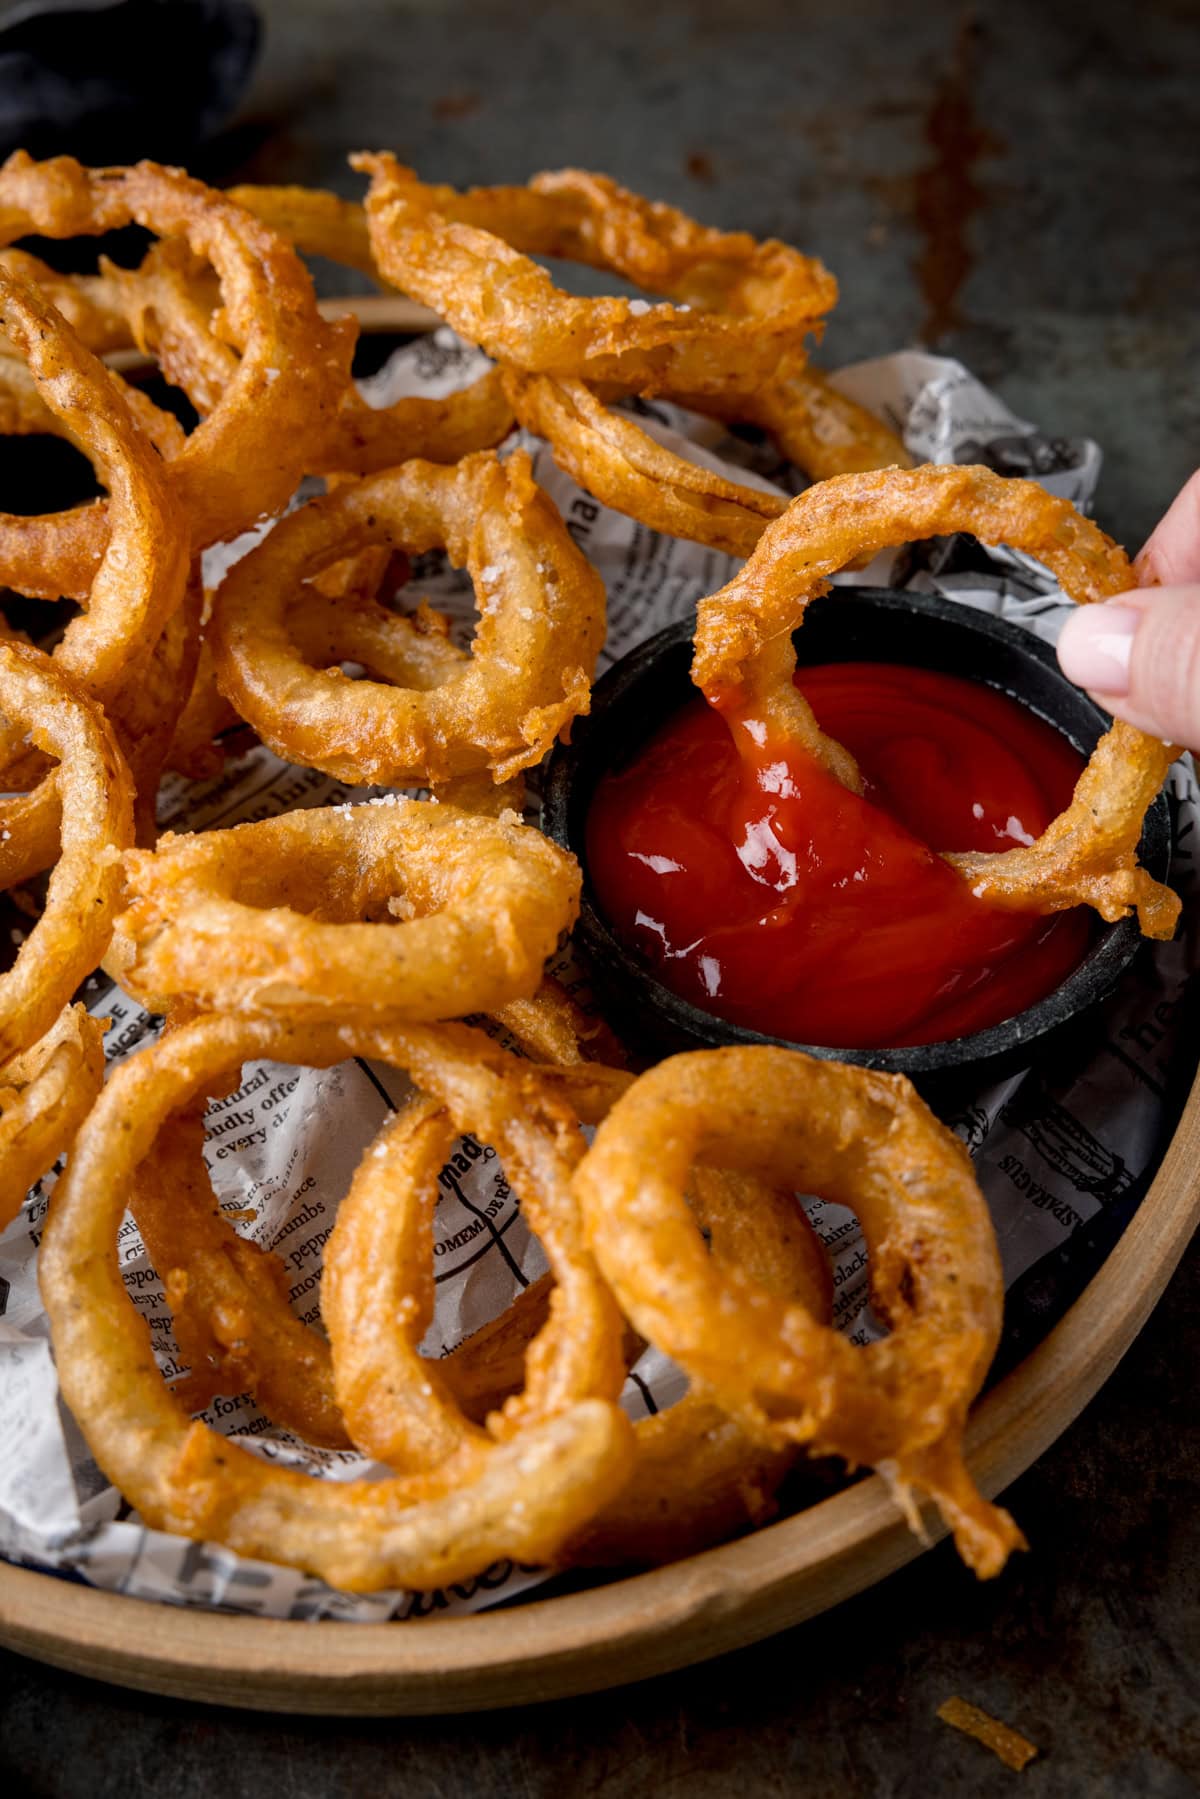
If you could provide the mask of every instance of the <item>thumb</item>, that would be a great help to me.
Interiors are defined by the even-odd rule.
[[[1057,645],[1060,664],[1068,679],[1087,689],[1107,711],[1160,739],[1194,749],[1200,746],[1200,585],[1145,589],[1123,594],[1108,602],[1079,607],[1066,621]]]

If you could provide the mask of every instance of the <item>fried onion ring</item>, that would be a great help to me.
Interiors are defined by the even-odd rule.
[[[131,1205],[151,1260],[162,1278],[172,1307],[176,1344],[190,1371],[172,1390],[192,1414],[218,1395],[250,1390],[273,1421],[311,1442],[335,1449],[351,1446],[335,1392],[329,1342],[294,1316],[290,1306],[289,1280],[278,1256],[237,1232],[216,1201],[204,1159],[203,1101],[174,1119],[140,1168]],[[620,1350],[609,1351],[599,1333],[620,1335],[620,1321],[605,1290],[598,1292],[591,1257],[579,1246],[576,1210],[565,1189],[575,1160],[565,1161],[556,1136],[514,1086],[513,1063],[480,1036],[462,1031],[387,1033],[388,1054],[410,1057],[429,1085],[450,1077],[491,1105],[507,1166],[519,1165],[529,1220],[535,1229],[548,1220],[546,1247],[569,1270],[565,1296],[541,1348],[543,1411],[555,1410],[554,1393],[583,1397],[620,1386]],[[502,1351],[498,1365],[476,1340],[438,1363],[431,1377],[462,1398],[472,1421],[483,1422],[480,1406],[489,1392],[499,1406],[521,1385],[524,1354],[549,1321],[549,1304],[525,1305],[525,1294],[487,1332],[487,1342]],[[383,1276],[401,1317],[425,1295],[429,1274],[419,1255],[406,1280],[397,1266]],[[378,1310],[369,1302],[353,1331],[362,1331]],[[435,1457],[411,1456],[413,1472],[435,1465]],[[423,1362],[411,1372],[423,1388],[430,1365]],[[360,1038],[363,1053],[375,1053],[376,1039]],[[340,1290],[350,1291],[353,1270]],[[352,1233],[349,1217],[341,1236]]]
[[[28,1191],[66,1149],[100,1091],[104,1069],[103,1038],[105,1023],[90,1017],[82,1005],[69,1006],[41,1040],[9,1062],[0,1074],[0,1229],[7,1225],[19,1210]]]
[[[551,502],[534,483],[528,458],[518,452],[505,461],[483,452],[451,468],[413,461],[387,474],[343,486],[293,513],[229,572],[217,593],[211,628],[221,689],[264,741],[281,756],[354,783],[436,783],[488,767],[499,782],[539,761],[561,730],[589,707],[591,678],[604,633],[604,585],[576,546]],[[480,616],[470,662],[430,691],[346,679],[340,668],[320,672],[304,660],[289,633],[289,610],[304,580],[366,544],[382,542],[414,553],[444,545],[455,564],[466,566],[476,587]]]
[[[352,1439],[370,1456],[403,1473],[442,1468],[452,1460],[466,1470],[502,1442],[589,1397],[616,1400],[625,1377],[620,1313],[584,1242],[578,1209],[569,1180],[586,1147],[574,1113],[530,1067],[464,1027],[425,1035],[430,1048],[406,1050],[406,1066],[442,1103],[419,1103],[397,1117],[360,1164],[327,1244],[322,1286],[322,1316],[330,1338],[338,1399]],[[523,1390],[510,1396],[482,1429],[464,1415],[438,1365],[418,1354],[432,1316],[434,1299],[432,1230],[439,1175],[456,1137],[465,1131],[496,1148],[530,1227],[544,1246],[555,1279],[546,1322],[528,1345]],[[604,1084],[608,1097],[629,1083],[613,1072]]]
[[[205,1017],[167,1035],[119,1067],[80,1133],[67,1172],[53,1193],[38,1266],[63,1393],[99,1464],[151,1526],[221,1542],[240,1553],[300,1567],[350,1591],[368,1591],[387,1586],[437,1587],[478,1572],[501,1556],[535,1564],[547,1562],[628,1477],[632,1456],[632,1429],[617,1407],[591,1399],[497,1447],[473,1476],[451,1474],[344,1484],[319,1480],[264,1460],[186,1417],[159,1377],[147,1330],[125,1292],[114,1248],[126,1197],[165,1120],[246,1060],[263,1057],[327,1067],[354,1051],[354,1033],[331,1027]]]
[[[767,431],[786,458],[814,480],[883,468],[912,466],[912,460],[902,440],[878,417],[834,387],[827,376],[800,357],[790,357],[769,379],[750,390],[700,395],[670,394],[679,403],[732,423],[753,424]]]
[[[0,710],[11,723],[26,728],[36,749],[59,760],[54,774],[61,811],[61,855],[50,876],[43,912],[19,950],[15,964],[0,979],[0,1071],[12,1056],[31,1047],[50,1030],[79,984],[93,971],[107,948],[121,885],[119,853],[133,842],[132,785],[129,772],[103,711],[51,658],[33,648],[11,642],[0,646]],[[22,795],[14,802],[0,800],[0,819],[14,816],[28,799]]]
[[[497,370],[489,370],[470,386],[440,398],[407,395],[382,408],[372,408],[348,377],[320,445],[313,449],[308,472],[371,474],[415,457],[448,464],[502,441],[514,422]],[[213,333],[201,270],[183,245],[156,245],[137,271],[108,270],[110,284],[106,299],[122,305],[137,343],[156,358],[167,379],[182,389],[203,417],[215,407],[237,364],[234,355]],[[319,191],[241,187],[227,194],[303,254],[316,254],[375,275],[363,209]],[[355,215],[358,230],[342,233],[335,222],[342,213]],[[343,328],[356,331],[358,322],[348,314]]]
[[[291,1312],[287,1272],[278,1256],[237,1232],[218,1206],[204,1159],[204,1100],[172,1119],[140,1166],[130,1199],[132,1213],[172,1310],[176,1345],[190,1372],[172,1388],[186,1411],[197,1413],[217,1395],[250,1391],[275,1422],[313,1444],[341,1450],[351,1447],[335,1399],[327,1343]]]
[[[494,821],[444,805],[392,797],[363,805],[301,810],[220,831],[162,838],[155,853],[135,851],[126,859],[127,908],[121,915],[114,950],[121,980],[136,997],[158,1003],[181,998],[205,1009],[259,1014],[302,1009],[328,1019],[430,1021],[493,1008],[535,992],[546,959],[577,913],[581,877],[573,859],[513,815]]]
[[[804,492],[766,532],[748,564],[718,593],[700,602],[692,677],[712,703],[732,717],[751,717],[800,740],[845,779],[803,698],[791,683],[796,659],[791,640],[809,601],[830,587],[826,577],[860,554],[938,534],[965,531],[987,544],[1005,543],[1035,557],[1051,571],[1068,597],[1080,605],[1104,600],[1137,584],[1125,552],[1070,504],[1031,481],[1002,477],[983,467],[926,466],[833,478]],[[1177,896],[1136,864],[1144,814],[1161,787],[1175,752],[1168,746],[1119,721],[1099,741],[1075,789],[1071,804],[1032,845],[1003,852],[945,853],[979,897],[999,906],[1045,914],[1087,903],[1111,923],[1135,909],[1145,936],[1171,938],[1181,907]]]
[[[111,700],[148,644],[153,644],[182,599],[188,568],[183,517],[168,487],[161,458],[136,425],[124,398],[109,374],[36,291],[0,269],[0,319],[10,341],[24,359],[37,392],[70,438],[91,458],[109,491],[109,535],[85,588],[86,609],[70,621],[54,651],[55,664],[79,680],[96,699]],[[28,585],[0,566],[6,584],[28,593],[40,591],[38,584]]]
[[[283,241],[223,196],[180,171],[145,162],[127,168],[87,169],[67,156],[39,163],[18,151],[0,168],[0,241],[34,233],[54,238],[97,234],[135,222],[168,237],[179,237],[218,271],[227,335],[240,353],[237,370],[213,411],[193,432],[171,465],[171,481],[187,515],[193,550],[235,535],[262,513],[282,511],[313,459],[312,447],[327,431],[329,418],[345,385],[352,346],[349,332],[322,320],[303,264]],[[0,578],[22,591],[86,599],[107,535],[107,506],[101,502],[66,513],[31,519],[3,517]]]
[[[744,386],[769,377],[785,350],[799,350],[837,299],[836,281],[820,263],[779,242],[705,228],[666,204],[645,201],[605,177],[573,169],[536,175],[528,186],[470,190],[426,186],[388,154],[363,154],[350,161],[372,179],[365,208],[376,265],[388,282],[430,306],[464,336],[494,356],[534,373],[616,382],[631,390],[655,391],[669,385],[697,393],[726,390],[733,369]],[[612,271],[675,303],[579,298],[560,291],[530,255],[561,257]]]
[[[504,373],[505,389],[520,425],[548,442],[558,466],[602,503],[664,534],[695,541],[742,558],[750,556],[767,523],[785,511],[787,499],[734,482],[684,459],[655,441],[630,418],[607,408],[583,381],[526,374],[509,368]]]
[[[640,1419],[635,1426],[637,1457],[634,1477],[569,1548],[571,1562],[610,1566],[621,1563],[659,1564],[693,1554],[770,1515],[778,1486],[799,1453],[795,1444],[763,1445],[700,1390],[694,1390],[667,1409]],[[805,1305],[817,1321],[828,1321],[833,1284],[827,1257],[793,1194],[720,1168],[693,1168],[689,1193],[692,1209],[710,1242],[712,1260],[722,1270],[737,1265],[778,1299]]]
[[[159,782],[184,694],[193,677],[197,653],[198,575],[185,594],[184,603],[171,615],[147,663],[139,663],[105,711],[133,780],[134,842],[152,846],[157,834],[156,803]],[[46,757],[35,752],[19,758],[4,771],[4,782],[13,789],[0,798],[0,890],[7,890],[51,867],[59,859],[61,844],[61,806],[56,768]]]
[[[997,1573],[1021,1536],[1006,1513],[982,1501],[962,1461],[961,1441],[967,1410],[983,1381],[999,1338],[1004,1288],[991,1220],[962,1145],[932,1114],[905,1080],[769,1047],[720,1049],[673,1056],[641,1077],[604,1120],[573,1181],[596,1256],[631,1322],[753,1433],[877,1468],[916,1527],[912,1489],[929,1494],[952,1530],[963,1558],[982,1576]],[[778,1298],[739,1267],[722,1267],[709,1256],[683,1195],[696,1161],[732,1168],[846,1204],[859,1215],[871,1254],[871,1304],[891,1334],[863,1349],[816,1319],[806,1306]]]

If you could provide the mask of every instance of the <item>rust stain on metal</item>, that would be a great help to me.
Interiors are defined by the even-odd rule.
[[[462,90],[441,95],[433,100],[432,111],[434,118],[440,122],[452,121],[468,117],[478,111],[482,103],[482,97],[478,92]]]
[[[924,135],[932,153],[931,161],[915,174],[913,211],[924,242],[914,266],[926,309],[920,336],[931,345],[962,321],[958,298],[975,259],[969,241],[972,219],[987,203],[988,193],[975,177],[976,165],[1003,145],[978,119],[973,106],[972,87],[978,28],[969,18],[960,30],[952,65],[936,87],[924,121]]]

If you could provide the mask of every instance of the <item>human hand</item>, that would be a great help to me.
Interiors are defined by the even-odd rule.
[[[1100,604],[1079,607],[1067,619],[1058,642],[1058,659],[1067,678],[1087,689],[1108,712],[1165,741],[1200,750],[1200,470],[1186,484],[1134,562],[1139,582],[1153,583]]]

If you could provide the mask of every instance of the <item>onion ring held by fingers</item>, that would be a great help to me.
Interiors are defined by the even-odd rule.
[[[735,375],[744,386],[769,376],[786,350],[798,350],[836,300],[837,284],[822,264],[779,242],[705,228],[669,206],[644,200],[602,176],[571,170],[540,174],[528,185],[467,191],[426,186],[388,154],[363,155],[350,159],[372,179],[365,207],[376,265],[390,284],[431,306],[457,330],[494,356],[533,373],[617,382],[627,388],[650,392],[669,386],[697,393],[725,390]],[[577,298],[558,289],[530,255],[557,256],[613,271],[674,303]]]
[[[403,1473],[442,1467],[453,1459],[466,1470],[501,1442],[587,1398],[616,1399],[624,1380],[621,1318],[586,1246],[569,1179],[586,1146],[572,1108],[538,1080],[540,1073],[465,1028],[441,1031],[444,1047],[436,1047],[412,1073],[444,1103],[416,1104],[387,1127],[360,1164],[327,1244],[321,1311],[330,1339],[338,1398],[350,1435],[363,1451]],[[482,1430],[463,1413],[436,1365],[418,1354],[433,1314],[433,1215],[440,1173],[456,1137],[464,1131],[496,1148],[530,1227],[546,1251],[555,1280],[546,1322],[527,1347],[523,1390],[507,1399]],[[619,1091],[629,1080],[613,1077]]]
[[[743,558],[751,554],[767,523],[786,510],[786,498],[736,483],[682,458],[650,437],[633,419],[608,409],[583,381],[526,374],[511,368],[504,372],[505,388],[520,425],[547,440],[560,467],[599,501],[665,534],[688,539]]]
[[[624,1482],[632,1461],[631,1429],[619,1410],[602,1400],[587,1400],[496,1449],[471,1477],[454,1474],[343,1484],[314,1479],[264,1460],[188,1418],[161,1382],[146,1329],[125,1291],[115,1253],[116,1234],[129,1191],[165,1120],[243,1061],[263,1057],[328,1066],[363,1046],[353,1032],[326,1027],[207,1017],[170,1033],[118,1068],[78,1138],[67,1174],[53,1193],[38,1269],[65,1398],[101,1467],[152,1526],[223,1542],[238,1552],[304,1568],[343,1588],[360,1592],[387,1586],[436,1587],[478,1572],[502,1555],[533,1564],[547,1561]]]
[[[961,1438],[968,1408],[982,1384],[999,1338],[1004,1287],[991,1222],[963,1146],[928,1110],[908,1081],[764,1046],[675,1055],[641,1077],[604,1120],[573,1181],[597,1260],[634,1325],[752,1430],[879,1469],[915,1523],[911,1489],[929,1494],[954,1532],[961,1555],[981,1575],[996,1574],[1021,1536],[1006,1513],[982,1501],[962,1461]],[[740,1170],[848,1205],[858,1213],[871,1252],[871,1303],[891,1334],[862,1350],[816,1319],[806,1306],[778,1298],[739,1267],[722,1267],[709,1256],[683,1197],[690,1169],[696,1161]]]
[[[226,575],[215,601],[212,630],[219,682],[237,710],[279,755],[355,783],[433,783],[488,767],[499,781],[537,763],[569,721],[588,710],[591,678],[604,633],[604,585],[574,543],[550,501],[534,483],[528,458],[518,452],[503,462],[484,452],[449,469],[420,461],[336,490],[291,514]],[[429,692],[345,678],[340,669],[320,672],[304,660],[288,631],[288,610],[303,581],[369,542],[417,552],[444,545],[455,564],[467,566],[476,587],[480,618],[469,663]]]
[[[102,1086],[104,1066],[103,1044],[104,1022],[90,1017],[82,1005],[69,1006],[41,1040],[6,1064],[0,1074],[0,1229],[7,1225],[20,1208],[28,1190],[69,1145],[76,1130],[89,1111]]]
[[[114,958],[122,981],[135,996],[157,1002],[182,998],[207,1009],[254,1013],[303,1008],[313,1017],[430,1020],[485,1010],[534,993],[547,957],[576,916],[581,879],[575,860],[513,816],[495,820],[418,800],[391,799],[359,806],[301,810],[223,831],[164,837],[154,853],[132,852],[126,863],[128,908],[121,917]]]
[[[765,534],[751,559],[726,587],[699,604],[693,679],[714,705],[732,717],[761,720],[768,731],[794,735],[827,762],[829,745],[792,680],[796,660],[790,639],[811,599],[828,589],[828,576],[862,553],[957,530],[1023,550],[1044,563],[1078,605],[1100,601],[1134,586],[1135,578],[1124,552],[1070,504],[1033,482],[1003,477],[983,467],[927,466],[839,477],[807,490]],[[1181,909],[1177,896],[1136,864],[1136,852],[1145,812],[1159,791],[1173,756],[1172,748],[1120,721],[1098,743],[1067,808],[1032,845],[997,853],[946,853],[979,898],[1018,910],[1053,913],[1086,902],[1111,922],[1136,909],[1143,934],[1169,939]]]
[[[67,156],[39,163],[18,151],[0,168],[0,240],[35,233],[55,238],[97,234],[135,222],[167,237],[181,237],[218,272],[226,331],[239,356],[236,372],[211,414],[197,427],[171,465],[171,482],[187,514],[193,550],[235,535],[262,513],[281,511],[312,462],[311,447],[323,436],[346,379],[351,346],[348,332],[321,319],[303,264],[283,241],[223,196],[177,170],[145,162],[126,168],[88,170]],[[5,580],[22,590],[86,598],[107,535],[106,506],[101,503],[41,519],[3,519]]]
[[[107,948],[121,885],[120,855],[133,841],[131,777],[103,711],[41,651],[12,643],[0,646],[0,710],[10,723],[27,729],[36,749],[59,760],[54,775],[61,812],[61,854],[50,876],[43,913],[20,948],[15,964],[0,979],[0,1069],[14,1055],[31,1047],[50,1030],[77,987],[94,969]]]

